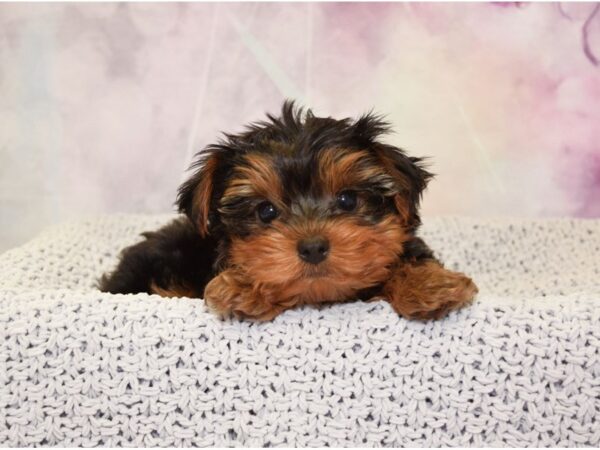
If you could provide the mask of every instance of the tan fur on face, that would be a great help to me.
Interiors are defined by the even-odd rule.
[[[257,154],[252,154],[245,157],[249,165],[237,167],[233,177],[224,193],[223,200],[232,197],[256,197],[269,198],[275,201],[281,198],[281,185],[278,174],[273,167],[273,162],[269,157]]]
[[[345,189],[350,189],[360,184],[378,182],[389,190],[393,190],[394,186],[393,179],[386,173],[378,162],[365,150],[352,150],[333,148],[323,152],[320,157],[319,166],[319,176],[326,192],[331,195],[335,195]]]
[[[384,282],[391,274],[390,268],[402,251],[402,245],[406,238],[404,230],[396,216],[389,216],[377,224],[365,226],[358,224],[356,218],[340,218],[294,226],[275,224],[270,228],[244,239],[236,238],[232,240],[229,261],[232,267],[252,281],[252,290],[277,302],[300,304],[343,300],[349,298],[359,290]],[[314,235],[321,235],[327,238],[330,244],[330,251],[327,259],[317,266],[304,263],[299,257],[297,251],[297,244],[300,239]]]

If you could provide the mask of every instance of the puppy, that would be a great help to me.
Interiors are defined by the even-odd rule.
[[[117,269],[100,279],[100,290],[113,293],[152,293],[167,297],[203,297],[211,309],[221,315],[269,321],[287,309],[300,305],[363,299],[385,298],[401,316],[413,319],[435,319],[467,304],[474,298],[477,288],[468,276],[445,269],[416,232],[420,224],[419,204],[422,193],[432,176],[424,167],[422,159],[408,156],[400,149],[380,142],[389,125],[371,113],[354,120],[316,117],[286,101],[280,117],[268,116],[268,121],[250,124],[242,134],[226,134],[225,139],[204,149],[192,166],[193,174],[179,189],[176,206],[184,215],[157,231],[144,233],[144,241],[123,250]]]

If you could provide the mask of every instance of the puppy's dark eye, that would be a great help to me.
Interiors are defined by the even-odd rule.
[[[275,219],[279,215],[279,211],[277,209],[272,203],[266,201],[259,204],[257,208],[258,215],[261,221],[265,223],[269,223]]]
[[[356,208],[357,204],[357,196],[356,192],[352,191],[343,191],[337,196],[336,203],[339,208],[345,211],[352,211]]]

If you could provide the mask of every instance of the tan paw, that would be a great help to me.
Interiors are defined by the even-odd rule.
[[[397,269],[393,276],[384,287],[384,295],[398,313],[407,318],[422,320],[438,319],[447,315],[450,311],[458,309],[470,303],[478,292],[478,288],[471,279],[464,274],[447,270],[434,260],[416,265],[406,265]]]
[[[205,289],[204,296],[207,305],[212,312],[223,318],[234,316],[240,318],[247,318],[262,321],[267,321],[272,319],[283,311],[281,307],[270,302],[267,298],[254,290],[251,284],[246,281],[243,277],[231,270],[225,270],[210,281]]]

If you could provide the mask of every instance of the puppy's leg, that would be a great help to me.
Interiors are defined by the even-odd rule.
[[[232,269],[227,269],[211,280],[206,287],[204,294],[205,300],[210,309],[219,315],[225,317],[233,315],[237,317],[266,321],[271,320],[285,310],[293,306],[293,302],[289,303],[275,301],[277,293],[264,288],[260,289],[256,287],[242,274]]]
[[[169,297],[187,296],[192,297],[201,297],[206,284],[213,276],[213,265],[216,255],[216,244],[211,238],[202,238],[187,218],[179,218],[157,231],[144,233],[144,241],[123,249],[118,266],[114,271],[103,276],[98,283],[101,291],[113,293],[138,293],[142,292]]]
[[[434,258],[432,253],[420,238],[415,238],[406,246],[406,252],[403,259],[394,270],[391,279],[387,281],[383,288],[383,294],[397,312],[406,318],[423,320],[436,319],[443,317],[453,310],[461,308],[471,302],[478,290],[472,280],[464,274],[447,270]]]

